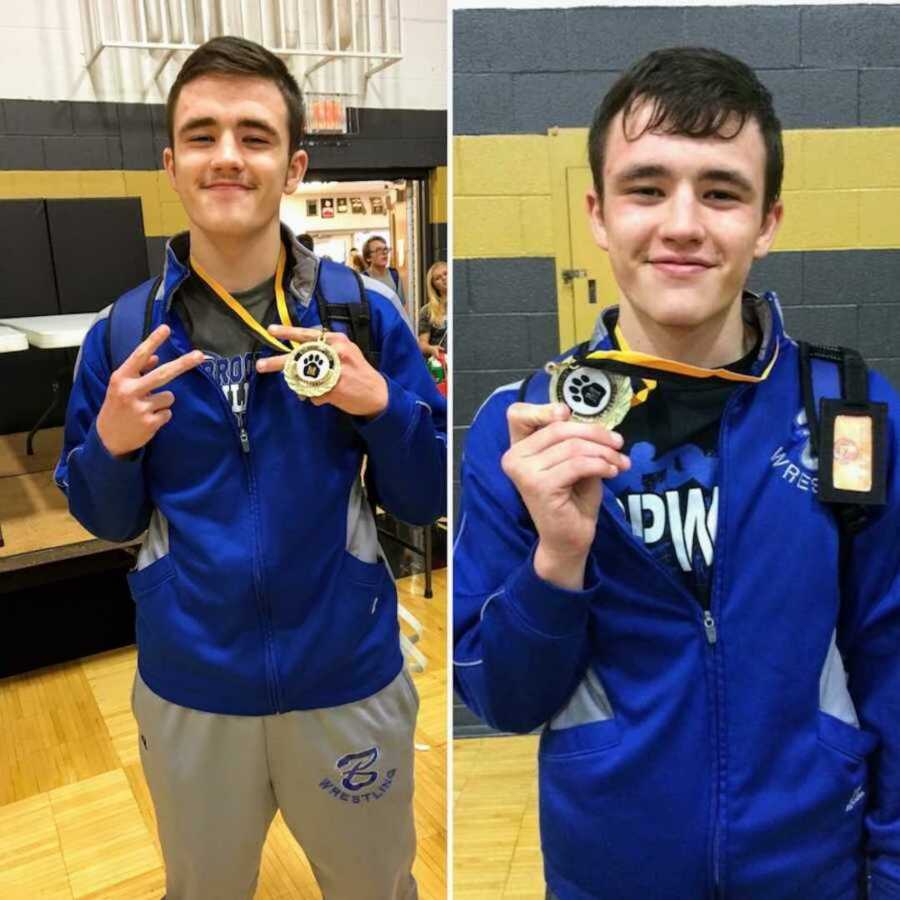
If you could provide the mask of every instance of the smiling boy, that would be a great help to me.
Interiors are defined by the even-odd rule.
[[[839,512],[815,493],[821,479],[806,413],[797,344],[784,334],[777,298],[744,290],[751,262],[769,252],[781,219],[782,136],[769,94],[743,62],[709,49],[672,49],[653,52],[619,79],[598,107],[588,138],[594,184],[585,201],[596,244],[609,253],[620,302],[600,315],[593,337],[523,383],[499,389],[483,404],[469,433],[463,465],[461,519],[455,551],[455,675],[459,693],[478,714],[499,729],[524,732],[544,725],[539,754],[542,845],[549,891],[560,900],[663,898],[900,898],[900,479],[897,474],[898,398],[874,373],[866,386],[874,409],[885,402],[886,502],[871,505],[855,533],[843,527]],[[814,380],[840,397],[835,364],[816,364]],[[806,483],[782,477],[782,461],[805,473]]]
[[[416,341],[385,290],[309,253],[279,221],[281,197],[294,191],[306,171],[302,95],[283,62],[260,46],[233,36],[208,41],[187,59],[169,95],[165,169],[190,221],[189,231],[171,238],[161,281],[139,287],[100,315],[86,338],[76,371],[57,476],[74,516],[97,536],[122,542],[147,532],[129,582],[137,605],[138,670],[133,698],[142,762],[155,807],[165,864],[168,900],[252,898],[267,830],[277,809],[306,853],[323,895],[330,900],[407,900],[414,897],[413,740],[418,700],[400,654],[396,591],[377,544],[374,520],[359,478],[364,455],[380,504],[408,522],[428,523],[443,511],[445,476],[444,406],[420,358]],[[343,332],[322,333],[332,303],[363,310],[354,342]],[[122,353],[120,336],[134,298],[146,327]],[[302,360],[282,378],[289,349],[313,341]],[[338,381],[314,382],[324,368]]]

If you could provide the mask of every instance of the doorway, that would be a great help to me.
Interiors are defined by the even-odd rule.
[[[313,238],[315,254],[352,266],[353,252],[360,253],[367,238],[378,236],[391,248],[389,266],[397,270],[410,323],[415,323],[418,310],[423,302],[422,289],[424,258],[421,236],[424,232],[422,201],[424,182],[405,178],[396,180],[313,181],[301,183],[295,193],[282,199],[281,218],[297,234],[308,234]]]

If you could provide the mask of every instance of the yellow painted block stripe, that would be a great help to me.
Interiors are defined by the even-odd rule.
[[[442,166],[432,171],[430,178],[430,194],[431,198],[430,211],[430,224],[439,224],[447,222],[448,195],[448,187],[447,168]]]
[[[502,136],[462,136],[454,138],[454,190],[456,195],[549,195],[551,191],[548,138],[541,135],[506,135]]]
[[[454,201],[454,258],[553,256],[553,247],[550,196],[544,197],[457,197]]]
[[[784,133],[786,163],[783,189],[786,217],[774,249],[783,251],[900,248],[900,216],[895,215],[900,194],[900,128],[790,130]],[[454,254],[459,257],[555,256],[558,241],[568,241],[568,234],[554,235],[550,217],[534,218],[534,210],[548,208],[551,194],[550,136],[541,135],[490,135],[482,136],[456,136],[453,141],[454,179]],[[587,129],[566,129],[566,141],[586,141]],[[578,153],[579,164],[587,165],[586,150],[583,157]],[[511,217],[517,215],[529,217],[515,222]],[[520,234],[523,243],[514,246]]]
[[[0,171],[0,199],[48,198],[53,199],[104,197],[138,197],[141,201],[145,235],[150,236],[169,236],[175,232],[165,230],[168,225],[179,223],[178,231],[186,227],[186,217],[168,209],[165,223],[162,216],[161,196],[165,198],[168,206],[181,204],[169,185],[164,172],[111,170],[89,171]]]

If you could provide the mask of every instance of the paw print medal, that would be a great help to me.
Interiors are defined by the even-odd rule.
[[[334,348],[325,341],[324,329],[318,339],[301,344],[292,350],[285,364],[283,372],[285,380],[292,391],[302,398],[320,397],[334,388],[340,378],[341,362]]]
[[[623,421],[631,407],[633,393],[629,377],[582,364],[570,359],[561,363],[548,363],[545,369],[551,377],[549,389],[550,402],[563,402],[571,411],[571,419],[578,422],[603,424],[611,430]]]

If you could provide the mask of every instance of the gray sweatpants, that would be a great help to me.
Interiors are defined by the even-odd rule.
[[[414,732],[419,696],[405,668],[386,688],[365,699],[337,707],[258,717],[211,714],[179,706],[159,697],[136,675],[132,702],[139,729],[142,765],[156,811],[166,870],[167,900],[249,900],[255,892],[265,836],[277,809],[306,854],[325,900],[417,900],[417,887],[411,873],[415,852],[413,805]]]

